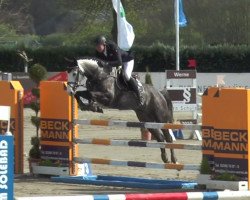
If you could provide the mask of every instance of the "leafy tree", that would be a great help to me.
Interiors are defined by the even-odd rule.
[[[42,41],[46,40],[46,36],[51,34],[60,36],[64,40],[59,44],[73,44],[78,45],[89,41],[94,36],[102,33],[107,35],[111,38],[116,39],[116,14],[113,9],[111,0],[102,1],[98,0],[73,0],[75,1],[67,0],[0,0],[0,24],[8,25],[17,35],[36,34],[42,37]],[[212,45],[229,43],[230,44],[250,44],[250,27],[249,23],[250,19],[250,0],[183,0],[186,15],[188,19],[188,26],[180,30],[181,45]],[[135,44],[151,45],[156,42],[160,42],[173,46],[175,42],[174,13],[174,0],[122,0],[126,13],[126,17],[133,26],[136,36]],[[6,36],[2,38],[8,40]],[[53,39],[52,43],[57,39]]]

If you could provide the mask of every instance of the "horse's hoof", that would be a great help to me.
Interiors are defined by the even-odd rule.
[[[175,164],[177,164],[178,163],[176,158],[175,157],[171,157],[171,162]]]
[[[169,163],[168,159],[164,153],[162,156],[161,154],[162,161],[165,163]]]
[[[97,108],[96,112],[100,113],[104,113],[102,108],[98,107]]]

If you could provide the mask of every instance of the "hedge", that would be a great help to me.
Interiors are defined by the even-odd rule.
[[[188,59],[195,59],[197,62],[197,72],[250,72],[250,47],[246,45],[238,46],[232,46],[222,45],[220,46],[190,47],[185,47],[181,48],[180,55],[181,60],[180,61],[181,69],[188,69]],[[34,59],[30,64],[39,63],[45,66],[48,71],[60,71],[65,70],[67,63],[64,58],[70,58],[88,56],[94,56],[94,48],[89,46],[75,47],[61,46],[63,47],[45,47],[34,49],[24,49],[29,57]],[[167,69],[175,69],[175,51],[173,47],[168,46],[161,44],[156,44],[148,47],[142,46],[135,46],[132,50],[135,54],[135,71],[145,71],[147,66],[151,72],[161,72]],[[0,48],[0,71],[13,72],[19,72],[23,71],[23,61],[17,54],[17,48]]]

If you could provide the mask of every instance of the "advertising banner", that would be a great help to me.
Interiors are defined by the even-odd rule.
[[[3,200],[13,200],[13,194],[14,176],[14,153],[13,136],[8,136],[0,135],[0,199]]]

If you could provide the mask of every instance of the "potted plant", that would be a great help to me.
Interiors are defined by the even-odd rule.
[[[35,86],[32,90],[32,95],[35,96],[35,101],[31,102],[29,106],[35,113],[35,115],[31,117],[31,123],[35,126],[36,130],[36,135],[31,138],[31,144],[32,146],[29,152],[29,161],[30,173],[33,173],[33,166],[38,165],[41,160],[40,141],[39,135],[40,119],[39,115],[40,107],[40,92],[39,87],[40,81],[44,80],[47,76],[47,72],[46,68],[39,64],[34,64],[29,70],[29,75],[30,79],[34,81],[35,85]]]
[[[149,130],[145,128],[141,128],[141,139],[144,140],[149,141],[153,139],[152,136],[152,135]],[[145,83],[146,84],[153,86],[151,85],[153,85],[152,83],[151,74],[149,72],[149,67],[146,67]]]
[[[33,165],[33,169],[32,169],[34,174],[45,175],[55,175],[53,176],[60,175],[69,175],[69,168],[65,166],[59,161],[54,161],[47,159],[46,160],[42,159],[41,159],[39,163],[35,165]]]

